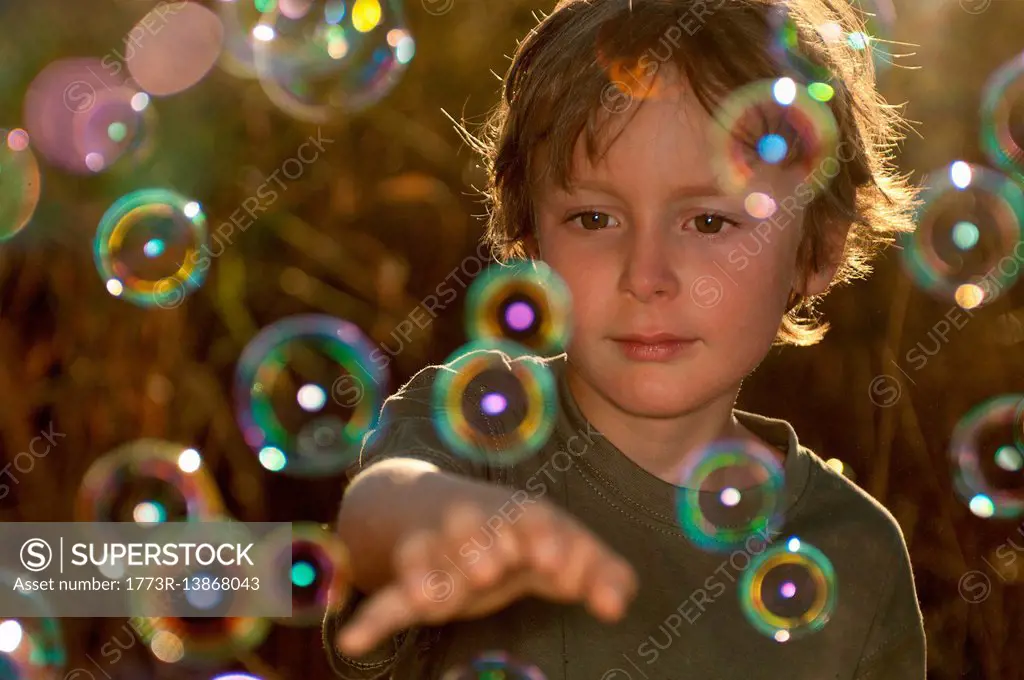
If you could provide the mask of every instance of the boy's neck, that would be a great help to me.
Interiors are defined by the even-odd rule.
[[[580,376],[569,361],[566,377],[571,392],[583,416],[613,445],[634,463],[656,477],[673,484],[679,484],[679,471],[687,454],[722,438],[752,438],[769,447],[769,445],[747,429],[734,417],[733,410],[739,387],[696,409],[673,418],[649,418],[625,412],[597,391]]]

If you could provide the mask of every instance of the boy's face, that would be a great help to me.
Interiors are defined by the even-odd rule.
[[[744,210],[744,196],[720,195],[715,186],[708,135],[710,120],[685,81],[664,69],[657,97],[644,100],[638,111],[617,115],[610,125],[612,135],[619,131],[617,120],[632,116],[606,154],[592,166],[580,140],[575,152],[572,189],[567,193],[551,183],[536,195],[539,256],[564,278],[573,296],[573,337],[567,351],[573,368],[586,385],[628,413],[651,417],[681,415],[717,399],[734,399],[740,383],[766,355],[780,326],[791,290],[813,295],[826,289],[835,267],[803,279],[796,269],[796,255],[802,232],[803,208],[776,216],[776,228],[753,218]],[[791,195],[803,178],[794,172],[776,172],[769,180],[776,203]]]

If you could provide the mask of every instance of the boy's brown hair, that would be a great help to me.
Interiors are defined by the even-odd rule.
[[[842,283],[869,275],[871,259],[899,233],[913,231],[914,191],[891,165],[891,152],[899,137],[900,115],[877,94],[871,50],[859,50],[845,40],[825,40],[818,28],[834,21],[848,34],[864,31],[862,17],[844,0],[562,0],[520,44],[505,80],[503,99],[486,124],[480,138],[465,135],[485,160],[489,181],[484,193],[490,216],[485,237],[501,261],[527,256],[527,242],[536,229],[532,185],[541,167],[547,180],[569,187],[574,146],[582,133],[591,162],[600,157],[601,133],[612,116],[607,115],[608,88],[622,71],[633,72],[656,51],[665,51],[667,35],[673,48],[666,60],[686,76],[704,108],[712,115],[720,101],[736,88],[757,80],[792,75],[771,49],[776,36],[774,17],[782,10],[798,31],[798,52],[816,67],[827,69],[836,94],[829,103],[839,129],[840,159],[839,175],[807,207],[797,264],[805,274],[823,268],[845,229],[850,227],[834,282]],[[776,337],[776,344],[813,345],[823,337],[828,327],[814,314],[815,299],[794,294]]]

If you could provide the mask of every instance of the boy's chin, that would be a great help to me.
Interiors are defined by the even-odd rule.
[[[698,410],[721,397],[719,393],[690,372],[676,367],[661,366],[660,370],[652,366],[640,371],[628,371],[615,375],[604,375],[603,392],[621,409],[636,416],[652,418],[670,418],[682,416]]]

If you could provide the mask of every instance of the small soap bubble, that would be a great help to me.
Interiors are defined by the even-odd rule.
[[[206,469],[197,466],[192,469],[195,462],[187,452],[195,450],[163,440],[143,439],[123,445],[100,457],[88,468],[79,487],[74,520],[82,522],[126,522],[157,523],[182,520],[196,521],[213,519],[224,515],[223,502],[218,488]]]
[[[135,85],[156,96],[166,96],[183,92],[200,82],[214,66],[221,52],[224,36],[222,20],[211,10],[195,2],[178,2],[173,4],[161,3],[142,18],[129,32],[133,47],[130,58],[126,58],[126,65]]]
[[[492,265],[474,281],[469,290],[466,314],[466,334],[473,340],[508,340],[525,347],[542,356],[554,355],[563,351],[569,340],[571,328],[571,294],[561,277],[544,262],[523,260],[503,265]]]
[[[837,157],[838,127],[829,107],[811,96],[807,87],[789,78],[753,82],[734,91],[721,102],[713,117],[709,133],[713,149],[712,164],[718,183],[725,192],[746,197],[745,202],[761,201],[750,197],[762,193],[765,186],[772,187],[773,191],[792,192],[792,181],[801,182],[812,196],[820,194],[838,174],[840,165]],[[765,194],[772,202],[772,213],[775,200],[771,194]]]
[[[265,469],[297,476],[329,476],[347,469],[357,458],[364,435],[376,426],[388,379],[387,370],[371,359],[374,346],[358,327],[347,321],[323,315],[303,315],[282,319],[262,330],[243,351],[236,370],[236,413],[243,435]]]
[[[733,550],[752,536],[759,536],[764,540],[770,530],[781,525],[783,470],[776,454],[753,440],[721,440],[685,456],[677,484],[676,505],[677,517],[684,534],[696,545],[704,550],[719,551]]]
[[[951,435],[950,452],[956,496],[976,515],[983,518],[1013,519],[1024,515],[1024,482],[1021,478],[1022,452],[1017,443],[1021,425],[1019,420],[1024,398],[1024,394],[1006,394],[989,399],[977,405],[961,418]]]
[[[257,563],[275,577],[262,587],[259,594],[269,609],[280,610],[282,603],[288,603],[291,610],[291,617],[274,619],[279,623],[297,627],[317,625],[322,621],[328,606],[331,586],[349,587],[342,579],[348,572],[348,553],[340,538],[322,525],[310,522],[295,522],[290,526],[275,530],[261,539],[256,547]],[[288,581],[277,576],[288,576]]]
[[[526,348],[507,341],[476,341],[463,346],[448,358],[433,387],[432,398],[435,428],[441,438],[456,453],[474,461],[501,464],[512,464],[533,455],[545,444],[553,431],[557,414],[557,389],[551,369],[544,363],[530,356]]]
[[[380,101],[399,81],[415,52],[415,43],[406,25],[404,11],[400,0],[355,0],[348,12],[342,3],[330,0],[290,0],[266,11],[255,28],[260,34],[251,44],[256,71],[264,90],[273,102],[289,115],[301,120],[324,123],[346,112],[360,111]]]
[[[208,240],[206,216],[195,201],[167,189],[143,189],[127,194],[114,203],[101,218],[94,241],[94,254],[97,270],[109,293],[143,307],[173,308],[179,306],[186,297],[202,285],[209,267],[209,258],[203,254]]]
[[[755,557],[742,575],[739,586],[741,608],[748,621],[761,633],[782,644],[818,632],[830,619],[837,603],[837,586],[835,572],[831,562],[821,551],[804,541],[789,540],[785,546],[773,546]]]
[[[35,151],[49,162],[68,172],[86,175],[107,171],[116,165],[130,167],[120,159],[136,164],[148,158],[154,148],[157,117],[154,109],[135,84],[125,80],[121,63],[91,58],[59,59],[46,66],[30,83],[24,99],[24,121]]]
[[[945,301],[954,301],[966,310],[987,304],[1000,296],[1015,282],[1024,263],[1024,245],[1021,226],[1024,219],[1024,191],[1018,183],[997,171],[956,160],[947,167],[926,177],[916,218],[918,226],[914,233],[901,236],[903,268],[920,288]]]

